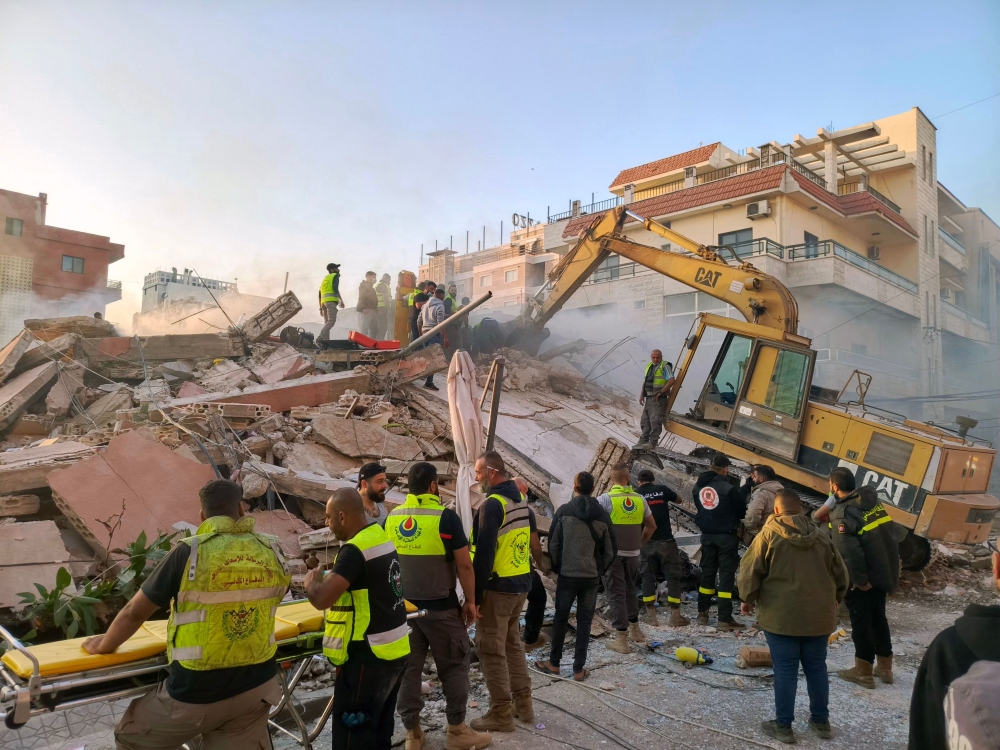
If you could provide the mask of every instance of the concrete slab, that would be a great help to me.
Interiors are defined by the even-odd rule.
[[[280,546],[284,555],[288,558],[301,558],[301,550],[299,546],[299,536],[312,531],[311,527],[301,519],[285,510],[281,509],[272,511],[262,510],[254,511],[248,514],[255,519],[255,531],[278,537]]]
[[[31,345],[33,341],[33,337],[30,332],[22,330],[9,342],[0,350],[0,383],[7,379],[13,372],[21,358]]]
[[[209,392],[223,392],[241,389],[256,383],[256,379],[249,370],[228,359],[223,359],[213,365],[206,375],[200,379],[200,384]]]
[[[237,403],[270,405],[272,412],[287,412],[295,406],[315,406],[336,401],[348,390],[354,390],[360,393],[368,393],[370,386],[370,377],[366,372],[351,371],[308,376],[300,379],[271,385],[262,385],[252,386],[241,391],[220,392],[172,400],[167,406],[178,407],[203,402]]]
[[[132,397],[129,389],[121,389],[99,398],[89,406],[83,414],[78,415],[71,420],[71,424],[77,424],[89,427],[101,427],[113,424],[117,418],[115,413],[119,410],[132,408]]]
[[[209,334],[164,335],[140,337],[138,343],[135,337],[111,337],[99,338],[89,337],[84,340],[83,353],[94,365],[121,362],[141,365],[144,357],[146,362],[168,362],[181,359],[202,359],[226,357],[240,357],[244,355],[242,341],[237,337],[226,334]]]
[[[58,528],[54,521],[36,521],[0,526],[0,607],[14,607],[20,603],[18,592],[32,592],[37,594],[34,584],[39,583],[50,590],[54,584],[59,567],[68,566],[71,556],[64,544]]]
[[[48,478],[56,504],[72,525],[99,555],[105,555],[108,547],[118,547],[133,541],[143,530],[150,539],[180,521],[198,524],[200,511],[198,489],[216,477],[211,467],[193,462],[175,453],[160,443],[150,441],[134,432],[127,432],[112,439],[105,451],[71,467],[51,472]],[[112,539],[104,522],[114,525],[120,513],[122,519]]]
[[[303,357],[297,350],[286,344],[282,344],[269,354],[261,363],[250,368],[261,384],[272,384],[287,380],[299,378],[314,372],[314,365]]]
[[[58,468],[65,468],[93,454],[96,449],[76,442],[68,441],[53,444],[0,453],[0,487],[5,492],[23,492],[47,488],[47,477],[50,472]]]
[[[57,363],[50,362],[27,371],[11,379],[0,387],[0,431],[5,430],[30,406],[45,395],[48,389],[57,377]]]
[[[78,353],[75,349],[76,343],[82,339],[74,334],[63,334],[50,341],[36,340],[21,357],[17,363],[13,374],[17,375],[51,361],[67,358],[72,358]]]
[[[345,455],[325,445],[307,441],[300,443],[295,442],[288,444],[288,449],[281,463],[284,467],[296,472],[306,472],[336,477],[340,477],[346,472],[360,467],[361,462],[357,459]]]
[[[258,313],[245,322],[240,332],[252,343],[263,341],[273,332],[282,326],[302,310],[302,305],[293,292],[286,292],[280,296]]]
[[[377,372],[380,377],[394,385],[402,385],[446,369],[448,365],[443,348],[438,344],[434,344],[397,359],[385,362],[377,366]]]
[[[187,398],[201,395],[209,393],[207,389],[198,384],[193,381],[187,381],[182,384],[178,391],[178,398]]]
[[[419,459],[422,453],[419,443],[413,438],[391,434],[386,430],[363,421],[352,419],[344,419],[327,415],[322,415],[312,420],[313,434],[317,441],[329,446],[340,453],[356,459],[390,457],[407,461]]]
[[[33,333],[35,337],[44,341],[49,341],[67,333],[94,338],[113,337],[115,333],[113,324],[106,320],[94,318],[90,316],[72,316],[67,317],[40,319],[29,319],[24,321],[24,327]]]
[[[80,398],[86,390],[84,383],[85,371],[83,365],[77,362],[59,362],[58,367],[59,374],[57,380],[46,396],[46,413],[58,418],[64,417],[71,413],[74,398],[80,404]]]

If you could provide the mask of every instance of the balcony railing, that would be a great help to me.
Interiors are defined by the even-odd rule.
[[[983,329],[988,329],[989,327],[987,323],[969,312],[950,303],[942,299],[941,304],[944,309],[950,313],[965,320],[974,325]]]
[[[122,289],[122,282],[119,280],[115,280],[107,279],[107,289]]]
[[[938,230],[939,237],[947,244],[965,256],[966,250],[963,244],[956,238],[943,229],[939,227]]]
[[[865,184],[863,190],[871,195],[884,205],[896,213],[901,215],[901,210],[899,206],[875,189],[869,184]],[[838,185],[838,195],[847,195],[862,191],[862,182],[852,182]]]
[[[749,241],[726,246],[724,247],[731,247],[738,257],[746,257],[760,255],[771,255],[780,259],[784,257],[784,246],[767,238],[760,238]],[[721,254],[728,259],[728,254],[724,250]]]
[[[804,243],[785,247],[788,259],[794,261],[828,256],[832,255],[843,259],[913,294],[917,294],[918,290],[917,284],[889,270],[861,255],[831,240],[826,240],[815,243]]]
[[[578,216],[587,215],[604,211],[622,204],[623,198],[616,196],[612,198],[586,205],[582,205],[579,210]],[[560,221],[574,217],[574,212],[571,208],[571,210],[557,214],[548,214],[548,223]]]
[[[661,185],[636,191],[633,196],[635,201],[643,200],[678,191],[684,188],[685,184],[685,180],[681,179]]]

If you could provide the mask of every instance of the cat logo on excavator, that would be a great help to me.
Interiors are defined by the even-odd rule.
[[[703,267],[697,269],[694,280],[699,284],[714,288],[716,285],[722,273],[718,271],[713,271]]]

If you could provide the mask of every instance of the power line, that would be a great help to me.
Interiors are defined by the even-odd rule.
[[[943,117],[962,110],[993,98],[1000,96],[1000,92],[994,94],[945,113],[941,115],[934,116],[930,119],[939,119]]]

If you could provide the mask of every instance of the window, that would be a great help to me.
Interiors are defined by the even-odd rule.
[[[7,217],[6,220],[5,233],[12,236],[21,237],[23,230],[23,221],[19,219]]]
[[[928,167],[929,174],[928,175],[928,181],[932,183],[934,182],[934,156],[933,151],[929,152]]]
[[[84,258],[63,255],[62,258],[62,271],[67,272],[80,274],[84,273]]]
[[[646,302],[645,298],[640,300],[633,300],[633,310],[644,310],[646,307]]]
[[[492,284],[492,274],[485,274],[480,277],[479,284],[480,288],[484,288]]]
[[[926,182],[928,178],[927,159],[927,155],[926,146],[922,145],[921,148],[921,153],[922,175],[923,178]]]
[[[701,292],[695,292],[664,296],[665,343],[669,346],[679,345],[684,341],[697,314],[703,312],[708,312],[725,317],[743,318],[736,310],[725,303]],[[724,331],[708,327],[705,334],[704,342],[721,343],[725,335]]]
[[[814,258],[818,256],[818,245],[819,241],[817,236],[805,231],[804,235],[805,251],[805,258]]]
[[[925,252],[930,252],[930,237],[928,233],[928,218],[925,213],[923,216],[923,232],[924,248]]]
[[[855,343],[851,343],[851,349],[854,354],[867,355],[867,346],[863,344]]]
[[[726,352],[713,380],[714,390],[723,403],[730,407],[734,406],[745,374],[751,350],[752,340],[742,336],[731,334],[731,338]]]
[[[732,247],[735,253],[739,256],[751,255],[753,251],[752,241],[753,237],[752,229],[744,229],[737,231],[719,234],[719,245]]]
[[[612,254],[606,260],[601,263],[591,276],[591,282],[595,283],[611,281],[619,278],[619,268],[620,256],[616,254]]]
[[[931,229],[930,233],[928,237],[928,252],[933,255],[935,254],[935,250],[934,239],[937,235],[936,228],[936,222],[932,218],[931,222]]]
[[[516,282],[518,278],[518,271],[519,270],[515,269],[505,271],[505,275],[504,279],[506,283]]]
[[[750,402],[794,417],[798,415],[805,395],[805,383],[807,378],[809,358],[806,354],[765,345],[760,347],[747,393],[746,398]]]

